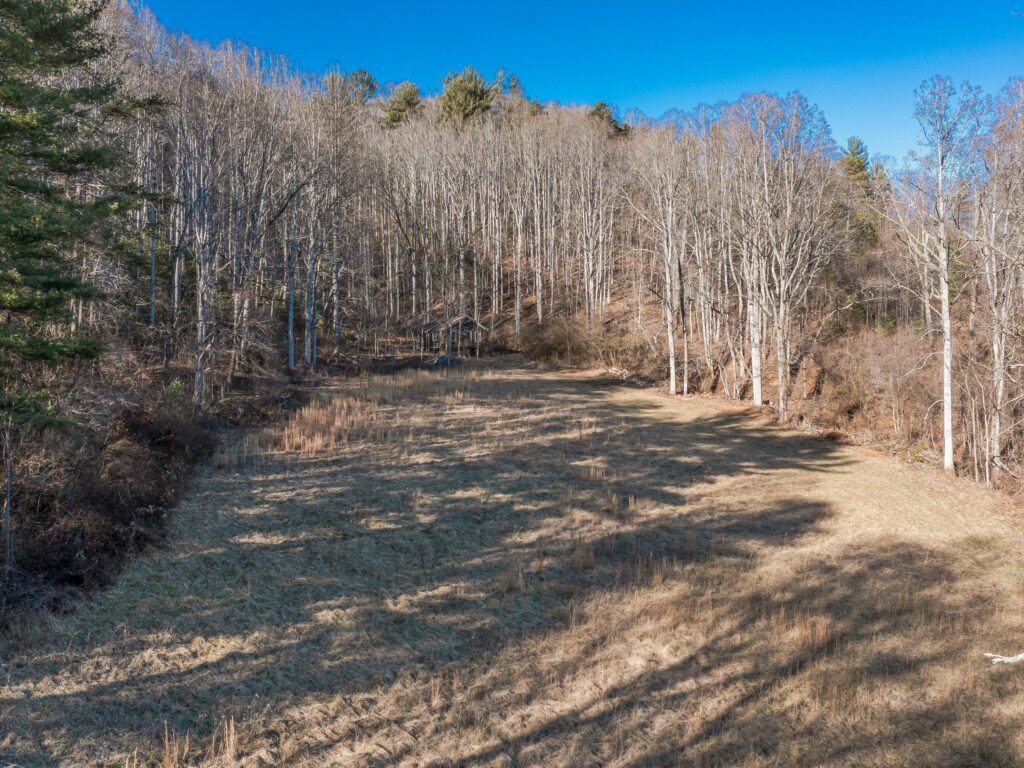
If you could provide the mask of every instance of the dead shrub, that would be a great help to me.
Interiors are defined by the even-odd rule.
[[[808,398],[793,400],[794,412],[820,428],[853,432],[866,432],[901,449],[908,448],[923,438],[927,442],[933,425],[928,406],[936,400],[935,382],[939,380],[934,361],[930,361],[928,341],[907,328],[891,331],[875,328],[864,329],[834,338],[814,351],[803,367],[803,378],[813,378],[813,384],[796,388],[794,394]]]
[[[791,629],[793,640],[799,648],[805,651],[818,650],[828,646],[835,640],[835,627],[831,616],[824,615],[820,616],[801,616],[796,618]]]
[[[648,333],[637,328],[635,324],[626,324],[624,315],[602,324],[590,324],[583,318],[554,317],[542,324],[527,325],[522,331],[520,345],[522,351],[527,358],[553,365],[582,366],[599,366],[618,371],[624,375],[652,380],[664,377],[667,354],[651,340],[657,332]]]
[[[19,574],[0,610],[45,594],[48,608],[60,608],[66,588],[90,589],[111,583],[127,557],[161,538],[167,510],[176,500],[192,467],[213,453],[217,440],[213,422],[203,417],[193,419],[188,412],[167,404],[152,409],[126,407],[108,422],[104,432],[91,425],[69,424],[27,436],[14,491],[16,516],[16,566]]]
[[[527,326],[521,336],[521,347],[524,354],[530,359],[557,365],[582,365],[592,362],[595,358],[593,341],[594,331],[583,321],[576,318],[556,317],[545,323]]]
[[[597,362],[607,368],[618,371],[627,376],[638,378],[648,381],[659,381],[667,377],[667,352],[664,348],[664,343],[654,345],[651,340],[654,335],[641,334],[636,327],[626,328],[619,325],[603,328],[594,341]],[[680,356],[678,360],[680,381],[683,374]]]
[[[608,513],[616,514],[622,511],[621,496],[610,488],[606,488],[605,492],[604,507],[604,511]]]

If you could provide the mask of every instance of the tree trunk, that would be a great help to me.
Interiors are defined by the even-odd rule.
[[[673,310],[671,297],[672,291],[672,276],[669,258],[667,255],[664,261],[665,283],[664,311],[665,315],[669,364],[669,394],[675,395],[677,391],[677,381]]]
[[[679,307],[683,340],[683,363],[682,386],[684,396],[689,395],[689,327],[686,306],[685,273],[682,257],[677,262],[679,301]],[[685,249],[685,231],[683,247]]]
[[[304,345],[304,360],[307,367],[312,367],[314,363],[314,343],[316,316],[316,272],[317,260],[315,252],[311,250],[308,261],[304,308],[305,312]]]
[[[763,405],[762,380],[762,341],[760,304],[758,298],[754,295],[755,289],[752,283],[748,288],[750,293],[747,304],[748,315],[747,320],[750,344],[752,393],[754,405],[759,406]]]
[[[949,472],[954,472],[952,406],[952,330],[951,326],[948,264],[948,255],[945,239],[944,225],[940,223],[939,248],[939,281],[941,312],[942,338],[942,391],[943,413],[943,469]]]
[[[295,304],[296,282],[295,277],[296,246],[290,241],[287,245],[286,259],[287,303],[287,366],[289,371],[295,369],[296,356],[294,323],[295,319]]]
[[[155,208],[150,208],[149,213],[150,235],[150,291],[149,324],[150,328],[154,328],[156,324],[157,298],[157,264],[156,231],[155,225],[156,219],[156,212]]]
[[[14,563],[13,512],[12,508],[13,498],[13,467],[14,463],[13,450],[13,428],[9,423],[4,431],[3,442],[5,485],[2,522],[3,530],[4,576],[6,581],[13,575]]]
[[[780,419],[786,419],[788,408],[788,383],[789,371],[788,348],[784,316],[784,311],[781,307],[777,310],[774,325],[776,353],[777,397],[776,410]]]

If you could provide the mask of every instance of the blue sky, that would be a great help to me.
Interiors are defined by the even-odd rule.
[[[317,70],[333,64],[370,70],[382,83],[412,80],[431,93],[445,74],[471,63],[488,76],[500,67],[519,75],[531,97],[589,104],[601,98],[625,110],[634,106],[655,117],[671,107],[687,109],[703,101],[731,100],[749,91],[798,89],[824,109],[838,141],[859,134],[873,152],[901,157],[915,145],[915,126],[911,117],[913,88],[933,73],[969,80],[994,93],[1012,76],[1024,73],[1024,17],[1011,14],[1024,8],[1024,0],[863,0],[859,2],[704,1],[654,2],[643,0],[542,2],[533,0],[508,3],[306,0],[148,0],[149,6],[169,28],[215,43],[227,37],[285,54],[303,68]]]

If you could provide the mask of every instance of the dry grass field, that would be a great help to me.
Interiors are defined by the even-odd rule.
[[[0,639],[0,760],[24,766],[653,766],[992,766],[1024,764],[1024,667],[989,665],[981,653],[1024,651],[1024,573],[1017,511],[1007,498],[860,450],[774,427],[749,412],[704,398],[675,399],[590,376],[539,372],[511,362],[436,373],[421,372],[337,382],[282,428],[241,437],[222,452],[177,512],[168,546],[133,563],[116,585],[73,614],[33,618]]]

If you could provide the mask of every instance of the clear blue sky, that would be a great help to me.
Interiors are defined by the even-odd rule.
[[[431,93],[445,74],[471,63],[488,76],[500,67],[519,75],[531,97],[587,104],[602,98],[625,110],[634,106],[655,117],[672,107],[687,109],[698,103],[733,99],[746,91],[798,89],[824,109],[838,141],[858,133],[873,152],[901,157],[915,145],[915,127],[911,117],[913,89],[928,75],[941,74],[969,80],[993,92],[1024,70],[1024,18],[1011,15],[1024,9],[1024,0],[865,0],[858,2],[760,0],[602,1],[441,2],[318,0],[147,0],[153,11],[170,29],[215,43],[227,37],[285,54],[303,68],[317,70],[332,64],[370,70],[382,83],[412,80]]]

